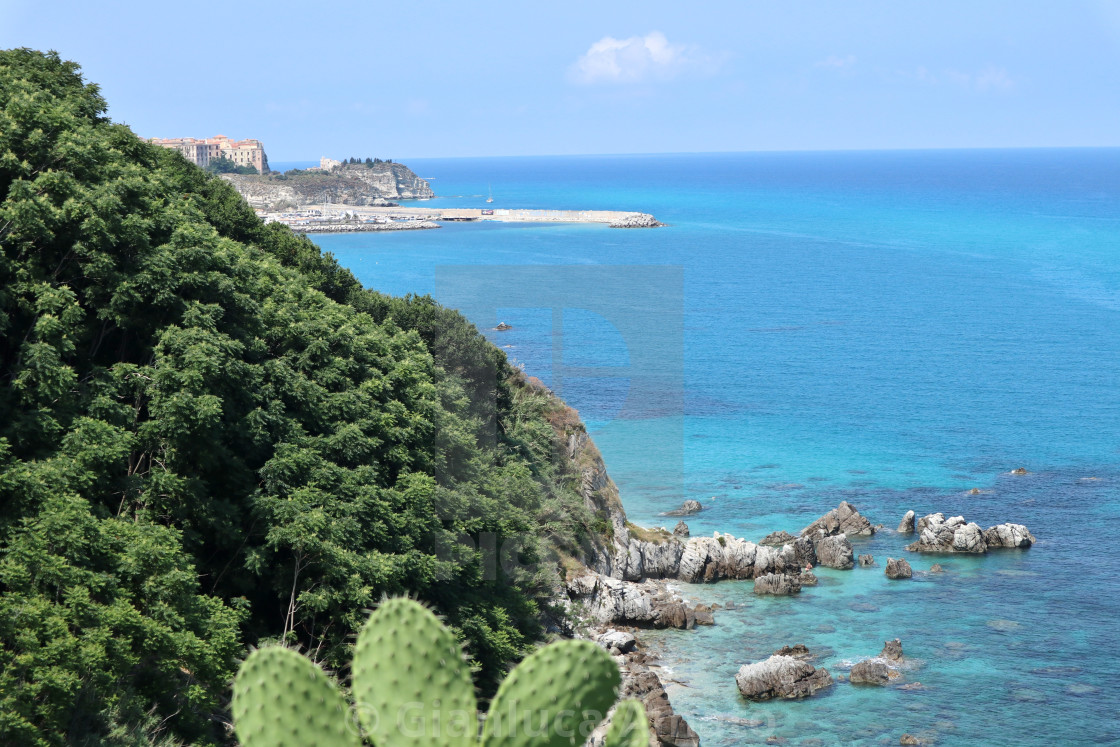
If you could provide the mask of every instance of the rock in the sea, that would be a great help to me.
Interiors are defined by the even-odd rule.
[[[818,560],[818,564],[837,569],[845,570],[853,568],[855,564],[853,547],[844,534],[819,537],[814,542],[814,550]]]
[[[813,538],[806,536],[795,538],[792,545],[797,564],[801,568],[810,568],[818,563],[818,559],[816,553]]]
[[[939,564],[933,564],[928,572],[933,573],[942,573],[944,568]]]
[[[759,545],[778,547],[794,542],[797,538],[785,531],[780,530],[771,533],[758,542]]]
[[[1010,548],[1026,548],[1032,545],[1035,539],[1024,525],[1008,523],[991,527],[983,532],[983,539],[989,549]]]
[[[885,642],[883,648],[878,657],[892,661],[900,661],[903,657],[903,652],[900,639],[896,638]]]
[[[855,664],[850,671],[849,680],[852,684],[861,684],[883,685],[889,683],[889,668],[885,662],[874,659],[868,659]]]
[[[679,580],[691,583],[714,581],[725,578],[736,579],[751,579],[771,573],[798,573],[801,567],[794,546],[787,545],[780,548],[762,546],[737,538],[732,535],[715,533],[713,537],[694,537],[681,544],[683,548],[676,575]]]
[[[764,661],[742,666],[736,676],[736,683],[742,695],[751,700],[766,700],[774,698],[803,698],[831,685],[833,681],[832,677],[826,669],[817,669],[807,662],[793,657],[774,655]]]
[[[690,499],[684,502],[681,507],[675,510],[666,512],[666,516],[687,516],[695,514],[701,511],[703,507],[698,500]]]
[[[834,535],[843,534],[851,536],[870,536],[876,531],[869,521],[864,517],[848,502],[844,501],[837,508],[832,510],[800,531],[802,535],[816,536],[819,532],[828,535]]]
[[[900,738],[899,743],[901,745],[910,747],[915,746],[919,746],[923,743],[916,737],[908,733],[904,733]]]
[[[712,607],[702,604],[698,604],[693,611],[696,625],[714,625],[715,623]]]
[[[923,517],[917,521],[918,540],[907,546],[907,550],[921,552],[964,553],[985,553],[988,549],[1021,548],[1030,547],[1035,540],[1026,527],[1020,524],[1006,523],[983,530],[975,523],[966,521],[961,515],[946,519],[942,513],[935,513]]]
[[[944,523],[945,519],[944,514],[940,512],[928,514],[916,520],[915,531],[919,534],[927,528],[934,524],[939,525]]]
[[[915,513],[912,509],[906,512],[897,529],[898,533],[905,533],[907,534],[915,532]]]
[[[767,594],[786,595],[801,592],[801,583],[798,576],[787,574],[775,574],[771,573],[758,577],[754,581],[754,594]]]
[[[806,660],[810,659],[812,655],[807,647],[803,644],[796,644],[793,646],[785,645],[773,655],[782,656],[787,656]]]
[[[875,561],[873,556],[869,554],[860,554],[858,557],[860,567],[870,567],[874,565]]]
[[[906,548],[911,551],[924,552],[940,552],[985,553],[987,548],[982,531],[977,524],[967,522],[960,516],[944,519],[942,514],[938,513],[922,517],[918,522],[919,539]]]
[[[895,579],[912,578],[912,568],[906,560],[902,559],[889,558],[886,566],[885,573],[888,578]]]
[[[690,536],[690,531],[686,523],[682,520],[680,520],[673,530],[673,534],[678,537],[687,538]]]
[[[819,581],[815,574],[810,570],[806,568],[801,571],[798,578],[802,587],[807,586],[815,586],[819,584]]]
[[[611,228],[642,228],[661,227],[665,225],[657,220],[652,215],[644,213],[631,213],[616,219],[607,225]]]

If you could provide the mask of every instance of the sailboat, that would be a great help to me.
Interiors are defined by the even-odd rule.
[[[488,197],[486,200],[487,203],[492,203],[493,201],[492,190],[489,183],[488,184]]]

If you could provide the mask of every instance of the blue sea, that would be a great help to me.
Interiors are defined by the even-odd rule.
[[[613,156],[415,160],[408,163],[440,196],[425,205],[644,211],[670,225],[659,229],[621,230],[598,225],[470,223],[423,231],[313,237],[370,287],[393,294],[428,293],[463,310],[514,361],[558,390],[589,424],[633,522],[674,526],[662,513],[693,497],[706,509],[688,520],[693,535],[722,531],[755,540],[776,529],[794,532],[845,499],[885,529],[855,548],[876,557],[877,567],[818,572],[822,583],[792,598],[756,598],[748,582],[678,587],[686,598],[736,606],[717,612],[713,628],[643,633],[643,640],[660,655],[671,700],[709,746],[745,744],[896,744],[904,732],[942,744],[1120,744],[1120,702],[1115,683],[1120,654],[1120,553],[1114,548],[1120,523],[1120,148]],[[837,684],[807,700],[748,704],[737,693],[733,674],[787,644],[806,643],[835,677],[898,636],[909,666],[895,685],[882,688]],[[984,527],[1007,521],[1026,524],[1039,541],[1031,548],[973,557],[912,555],[894,529],[908,509],[964,516]],[[911,581],[888,581],[882,571],[888,557],[906,556],[916,571]],[[926,573],[938,561],[945,573]]]

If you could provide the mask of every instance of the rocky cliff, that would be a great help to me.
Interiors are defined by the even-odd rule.
[[[321,204],[332,204],[362,206],[384,205],[393,200],[420,199],[434,197],[429,183],[415,174],[406,165],[395,163],[377,163],[373,164],[346,164],[327,171],[291,171],[281,174],[248,175],[222,174],[253,207],[275,210]]]

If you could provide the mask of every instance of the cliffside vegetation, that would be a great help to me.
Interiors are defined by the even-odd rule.
[[[578,477],[548,420],[563,407],[544,390],[531,386],[463,317],[425,297],[390,298],[365,289],[331,257],[281,226],[262,224],[230,185],[107,120],[97,87],[83,82],[76,65],[30,50],[0,51],[0,744],[228,744],[228,688],[238,660],[253,645],[280,638],[344,675],[354,633],[384,594],[412,594],[443,614],[476,666],[476,683],[487,697],[507,667],[537,642],[555,581],[554,551],[573,556],[588,537],[593,520],[578,493]]]
[[[240,165],[225,156],[221,156],[215,159],[211,159],[206,169],[211,173],[220,174],[224,173],[243,174],[257,174],[259,173],[255,167],[246,165]]]

